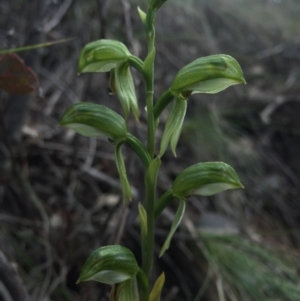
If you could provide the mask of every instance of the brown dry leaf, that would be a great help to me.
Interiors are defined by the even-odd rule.
[[[29,93],[38,91],[39,83],[38,79],[34,71],[30,68],[25,65],[23,61],[18,55],[10,53],[0,56],[0,88],[10,94],[19,95],[24,95]]]

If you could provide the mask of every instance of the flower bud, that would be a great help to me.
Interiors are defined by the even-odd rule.
[[[127,132],[127,128],[124,119],[118,114],[112,110],[102,105],[92,103],[83,102],[77,103],[69,107],[63,115],[59,125],[73,129],[80,134],[87,137],[106,137],[111,139],[115,141],[120,141],[126,139]]]
[[[173,94],[185,98],[184,92],[189,93],[209,93],[213,94],[221,91],[232,85],[243,83],[246,83],[240,66],[236,60],[230,56],[222,54],[218,55],[215,55],[199,58],[182,68],[176,75],[170,88]]]
[[[122,43],[118,41],[112,40],[103,39],[86,44],[81,51],[78,64],[78,69],[79,73],[88,72],[108,72],[112,69],[116,67],[117,64],[128,59],[131,55],[129,51],[126,46]]]
[[[208,162],[204,163],[199,163],[189,167],[181,172],[176,178],[173,184],[172,191],[173,195],[178,198],[181,199],[193,194],[195,195],[208,196],[216,194],[228,189],[243,188],[243,186],[240,181],[236,173],[233,168],[226,164],[221,162]]]
[[[133,279],[139,271],[139,267],[135,258],[132,252],[128,249],[122,246],[118,245],[111,245],[109,246],[101,247],[93,252],[88,258],[85,263],[83,267],[77,283],[91,280],[111,285],[123,282],[130,279]]]

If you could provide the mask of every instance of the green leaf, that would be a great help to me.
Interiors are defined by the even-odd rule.
[[[131,73],[130,69],[130,65],[126,62],[122,62],[117,65],[114,72],[115,76],[115,87],[117,94],[125,113],[127,119],[131,108],[137,121],[139,118],[139,113],[138,104],[136,96],[134,82]]]
[[[209,93],[213,94],[221,91],[232,85],[243,83],[246,83],[240,66],[236,60],[230,56],[222,54],[199,58],[187,65],[180,70],[175,77],[171,86],[170,89],[174,95],[182,96],[182,93],[187,91],[191,93]]]
[[[173,195],[179,199],[181,199],[193,194],[197,195],[208,196],[213,195],[228,189],[243,188],[238,176],[232,167],[222,162],[208,162],[204,163],[199,163],[192,166],[186,169],[179,174],[176,178],[173,184],[172,189]]]
[[[164,271],[158,278],[155,283],[150,295],[149,300],[150,301],[160,301],[161,292],[165,282],[165,276]]]
[[[125,139],[127,134],[127,129],[125,121],[121,116],[112,110],[104,106],[92,103],[82,102],[73,105],[69,107],[63,115],[59,125],[73,129],[77,132],[84,136],[89,137],[107,137],[113,140],[118,141]]]
[[[176,156],[176,148],[181,132],[182,126],[186,112],[187,105],[187,101],[177,98],[173,101],[172,107],[169,113],[161,142],[159,156],[161,157],[164,153],[169,143],[174,156]]]
[[[170,231],[162,247],[160,252],[159,256],[160,258],[169,247],[173,236],[181,221],[183,217],[185,210],[186,203],[184,200],[180,199],[179,201],[180,201],[179,207],[176,213],[173,221],[171,227]]]
[[[118,283],[134,278],[139,271],[139,267],[133,254],[130,250],[122,246],[118,245],[111,245],[109,246],[102,247],[96,250],[89,256],[84,265],[77,283],[91,280],[103,283],[112,285]]]
[[[78,69],[79,73],[88,72],[107,72],[116,67],[117,64],[123,61],[126,61],[131,54],[127,48],[124,44],[118,41],[103,39],[89,43],[81,50],[78,65]]]
[[[115,153],[116,165],[119,173],[122,190],[123,198],[123,202],[126,203],[129,199],[131,202],[132,198],[132,194],[130,185],[128,179],[126,171],[126,169],[123,157],[121,151],[122,141],[121,143],[117,143],[115,147]]]

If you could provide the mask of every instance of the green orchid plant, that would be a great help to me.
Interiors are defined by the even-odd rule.
[[[121,149],[123,144],[128,145],[138,156],[146,168],[145,177],[146,192],[145,203],[138,204],[141,235],[141,244],[142,262],[139,266],[133,253],[128,249],[119,245],[103,246],[93,252],[83,266],[78,282],[89,281],[98,281],[112,286],[110,301],[159,301],[165,280],[164,272],[160,275],[151,288],[150,277],[152,270],[154,251],[154,225],[156,220],[173,199],[178,199],[179,205],[169,232],[159,254],[160,258],[169,247],[174,233],[179,225],[185,212],[186,201],[190,195],[210,196],[229,189],[244,188],[233,168],[222,162],[199,163],[189,167],[181,172],[176,178],[171,188],[158,198],[157,193],[157,179],[161,163],[161,160],[169,145],[175,157],[177,143],[179,139],[186,112],[189,96],[194,93],[217,93],[232,85],[245,83],[242,71],[237,61],[230,56],[222,54],[199,58],[179,70],[170,87],[154,102],[155,18],[157,11],[167,0],[148,0],[148,5],[146,13],[138,7],[138,12],[146,32],[148,51],[147,57],[143,60],[131,54],[126,46],[121,42],[105,39],[89,43],[82,49],[79,59],[79,73],[92,72],[110,72],[110,85],[112,92],[116,93],[124,110],[124,118],[112,110],[102,105],[85,102],[77,103],[68,108],[62,117],[60,125],[65,127],[72,128],[80,134],[87,137],[105,137],[113,141],[116,164],[119,173],[124,203],[132,200],[132,194]],[[131,68],[135,68],[139,72],[145,83],[145,101],[147,118],[147,145],[143,145],[141,141],[129,133],[126,123],[131,111],[138,122],[139,116],[139,103],[136,96],[134,83],[131,73]],[[155,134],[161,113],[166,109],[169,104],[171,106],[160,144],[159,151],[155,149]]]

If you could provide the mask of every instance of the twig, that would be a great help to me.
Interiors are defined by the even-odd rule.
[[[133,35],[132,24],[130,14],[130,2],[129,4],[128,0],[121,0],[121,2],[123,9],[123,14],[125,23],[126,35],[127,42],[130,44],[130,47],[134,54],[136,54],[136,52],[134,48],[134,42]]]
[[[34,191],[29,181],[19,166],[15,159],[14,154],[8,133],[4,123],[2,111],[0,107],[0,127],[2,127],[3,133],[4,142],[8,150],[10,155],[10,159],[12,163],[12,167],[14,175],[19,183],[20,186],[23,191],[25,198],[32,202],[32,203],[37,209],[42,217],[43,225],[44,238],[46,258],[47,258],[47,263],[46,261],[48,267],[46,276],[43,284],[40,290],[40,297],[44,297],[48,286],[49,285],[52,271],[51,270],[52,256],[51,249],[49,241],[49,219],[47,214],[41,201],[37,196]]]
[[[32,187],[29,181],[20,168],[15,163],[14,168],[15,174],[19,183],[19,184],[23,191],[26,198],[31,201],[38,210],[43,220],[44,244],[47,261],[46,262],[47,267],[47,272],[42,286],[39,293],[40,298],[42,299],[45,297],[47,289],[50,283],[52,271],[51,265],[52,263],[52,256],[51,247],[49,241],[49,233],[50,228],[49,219],[46,211],[41,201],[37,196]]]
[[[91,167],[94,160],[97,148],[97,139],[94,137],[93,137],[89,139],[90,141],[89,150],[85,160],[84,167],[85,169],[89,169]]]
[[[94,0],[96,1],[99,18],[100,28],[100,38],[103,39],[105,38],[106,34],[106,22],[107,18],[106,18],[109,6],[110,0]]]
[[[219,297],[219,301],[226,301],[225,294],[224,295],[223,281],[221,276],[218,276],[216,283],[218,295]]]
[[[0,214],[0,222],[14,223],[21,224],[25,226],[33,226],[40,227],[41,223],[37,221],[33,221],[28,219],[22,218],[17,217],[6,214]]]
[[[88,168],[88,169],[83,166],[80,170],[88,174],[96,179],[100,180],[107,183],[111,186],[115,188],[121,189],[121,185],[120,182],[111,177],[104,173],[94,168]],[[136,197],[138,194],[138,192],[136,188],[135,187],[131,187],[133,197]]]
[[[71,5],[73,1],[74,0],[65,0],[60,6],[58,10],[54,12],[56,13],[53,16],[52,14],[48,16],[49,21],[44,21],[43,28],[44,29],[42,29],[44,33],[48,33],[50,31],[59,24],[61,20]]]
[[[128,205],[124,206],[120,206],[119,211],[119,218],[118,220],[120,221],[118,225],[115,237],[113,240],[113,244],[120,244],[121,239],[123,235],[127,219],[129,211]]]
[[[67,98],[69,99],[70,103],[76,103],[80,101],[78,97],[74,92],[74,91],[67,86],[61,79],[57,77],[54,73],[50,72],[44,68],[40,67],[38,71],[39,74],[43,76],[57,86],[57,88],[58,88],[63,91]]]
[[[41,148],[46,149],[52,151],[52,150],[55,151],[66,152],[64,153],[71,154],[74,150],[74,148],[73,147],[58,143],[49,142],[45,142],[41,140],[39,141],[38,141],[36,145]],[[114,161],[114,156],[111,154],[104,152],[98,151],[95,153],[95,157],[107,160],[111,160]],[[78,151],[78,155],[85,158],[88,154],[89,151],[86,151],[81,149],[79,150]]]
[[[30,301],[31,299],[21,279],[16,272],[12,265],[8,260],[4,253],[0,250],[0,279],[5,286],[9,292],[14,301]]]

